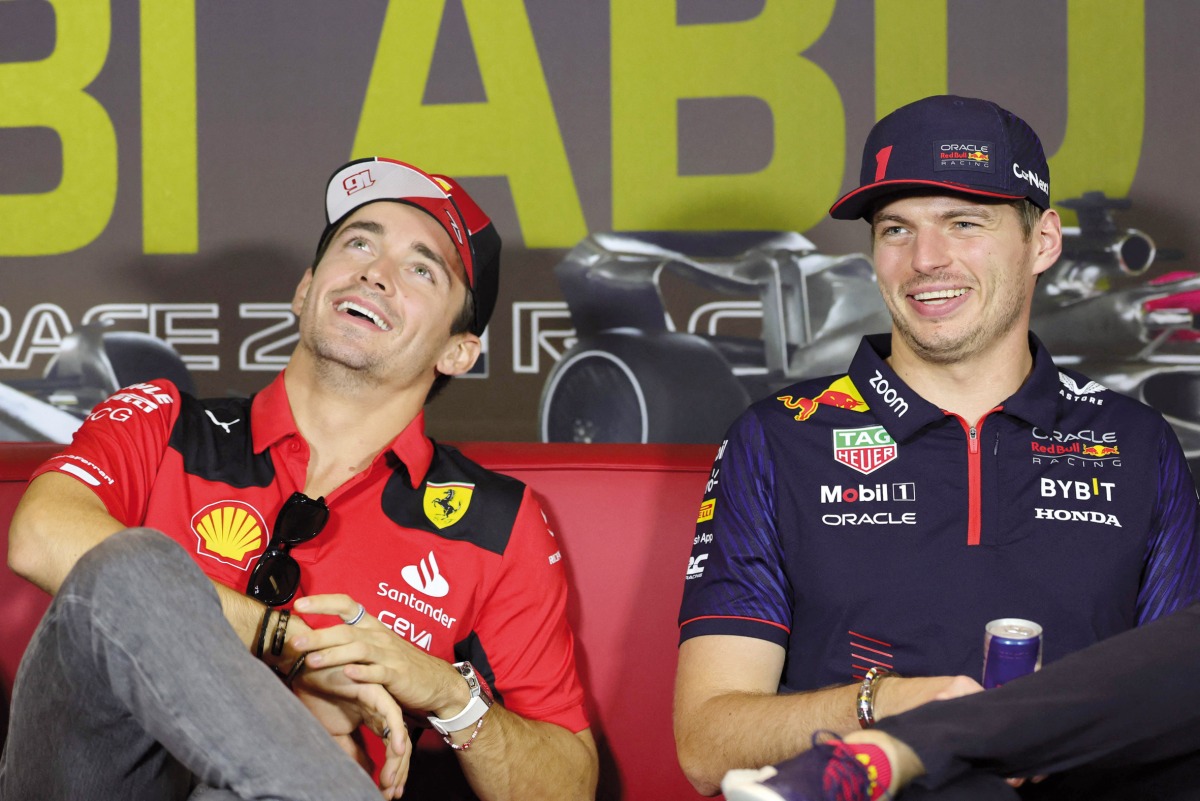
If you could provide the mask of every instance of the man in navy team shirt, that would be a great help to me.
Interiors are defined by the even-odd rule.
[[[831,216],[869,221],[877,280],[894,322],[891,335],[865,337],[846,375],[803,381],[755,404],[729,429],[700,512],[680,616],[681,640],[675,703],[675,731],[681,765],[699,791],[714,794],[725,771],[782,762],[807,748],[815,731],[849,732],[932,701],[969,694],[979,689],[984,625],[991,619],[1020,616],[1043,624],[1046,663],[1179,609],[1200,594],[1197,497],[1179,442],[1160,414],[1056,364],[1028,327],[1035,282],[1061,255],[1061,223],[1049,200],[1050,173],[1038,137],[1022,120],[991,102],[947,96],[927,98],[895,111],[875,125],[865,145],[860,186],[833,205]]]

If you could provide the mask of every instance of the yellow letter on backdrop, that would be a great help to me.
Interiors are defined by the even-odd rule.
[[[43,127],[55,130],[62,142],[62,179],[56,189],[41,193],[0,195],[0,257],[63,254],[87,246],[103,232],[111,216],[117,193],[117,144],[112,122],[103,107],[84,91],[105,64],[110,40],[109,3],[92,0],[50,0],[56,15],[56,46],[52,54],[42,61],[0,64],[0,127]]]
[[[946,94],[948,75],[947,39],[948,35],[948,17],[947,0],[875,0],[875,116],[879,119],[900,107],[928,96]]]
[[[1061,147],[1050,159],[1052,201],[1076,197],[1086,190],[1101,190],[1111,197],[1125,197],[1130,191],[1140,159],[1145,116],[1145,12],[1142,0],[1069,0],[1067,14],[1067,127]],[[1074,212],[1063,209],[1063,220],[1073,222]]]
[[[173,0],[167,3],[144,0],[139,4],[141,36],[143,233],[144,253],[195,253],[198,248],[198,206],[196,84],[196,33],[194,0]]]
[[[353,148],[353,157],[379,155],[407,160],[425,169],[454,176],[507,176],[527,247],[570,247],[586,234],[586,227],[525,8],[522,0],[463,0],[487,97],[486,103],[422,105],[445,1],[390,0]]]
[[[716,24],[676,25],[676,3],[638,0],[611,0],[613,157],[613,223],[617,230],[805,230],[820,220],[839,192],[843,176],[845,124],[840,94],[827,74],[800,54],[818,39],[830,21],[835,0],[765,0],[763,11],[753,20]],[[767,167],[752,174],[679,176],[677,103],[681,98],[756,97],[768,104],[774,117],[774,153]]]

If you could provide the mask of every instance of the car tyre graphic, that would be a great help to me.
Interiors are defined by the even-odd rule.
[[[539,409],[539,427],[542,441],[592,443],[645,442],[718,442],[731,422],[749,404],[749,396],[731,372],[729,364],[711,344],[697,336],[673,333],[648,334],[607,332],[580,340],[566,352],[547,378]]]

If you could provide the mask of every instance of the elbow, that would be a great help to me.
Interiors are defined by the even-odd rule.
[[[679,761],[684,774],[697,793],[704,796],[716,796],[720,791],[720,777],[711,775],[711,767],[687,761],[681,756]]]
[[[46,552],[46,539],[40,536],[34,515],[27,509],[23,509],[19,506],[9,530],[8,541],[7,566],[15,574],[50,592],[54,592],[57,582],[53,581]]]
[[[688,738],[676,728],[676,748],[678,761],[684,775],[699,794],[706,796],[716,796],[720,791],[720,782],[724,774],[714,763],[712,748],[694,747],[695,738]]]

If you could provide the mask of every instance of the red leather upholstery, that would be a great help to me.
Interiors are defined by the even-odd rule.
[[[671,700],[676,659],[676,619],[697,509],[715,451],[714,447],[679,445],[574,445],[503,443],[471,443],[459,445],[466,454],[483,465],[523,480],[537,493],[562,548],[572,587],[569,615],[579,641],[579,665],[589,702],[589,712],[601,752],[600,799],[622,798],[628,801],[698,798],[677,766],[671,724]],[[0,675],[9,694],[18,660],[49,597],[4,569],[0,573]],[[32,469],[55,451],[53,445],[0,443],[0,540],[7,549],[7,531],[14,506]]]

